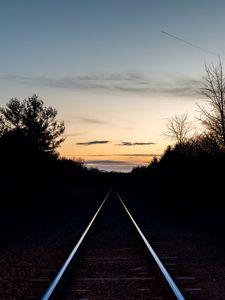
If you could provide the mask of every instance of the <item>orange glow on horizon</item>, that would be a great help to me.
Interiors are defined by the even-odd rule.
[[[162,149],[155,145],[147,146],[118,146],[112,143],[91,145],[92,146],[86,145],[76,145],[72,148],[70,143],[64,143],[60,149],[60,156],[69,159],[85,161],[84,162],[86,166],[108,171],[113,170],[125,172],[132,170],[133,167],[141,166],[145,166],[149,164],[154,157],[160,158],[162,151],[163,153]]]

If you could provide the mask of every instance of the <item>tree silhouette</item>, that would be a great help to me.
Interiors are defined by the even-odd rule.
[[[203,87],[201,90],[201,94],[206,97],[209,105],[208,109],[202,106],[198,105],[200,109],[201,115],[200,119],[208,134],[214,137],[221,146],[221,148],[225,149],[225,77],[221,61],[215,66],[214,65],[210,66],[205,66],[206,74],[204,81]]]
[[[167,125],[166,123],[167,130],[168,131],[164,132],[164,135],[169,137],[175,140],[176,142],[177,143],[181,145],[185,143],[190,136],[191,132],[193,131],[193,127],[192,123],[188,120],[188,114],[184,113],[185,114],[177,115],[176,115],[168,120]]]
[[[44,102],[35,95],[22,101],[21,101],[16,98],[12,98],[6,105],[6,108],[0,108],[0,139],[3,143],[8,141],[12,144],[13,139],[18,146],[18,140],[20,140],[29,151],[45,153],[55,155],[57,147],[65,140],[62,136],[65,129],[64,122],[57,122],[56,120],[57,110],[51,107],[44,106]]]

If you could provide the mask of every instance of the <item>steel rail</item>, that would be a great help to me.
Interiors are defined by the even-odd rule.
[[[155,261],[165,278],[170,287],[178,300],[185,300],[185,299],[181,292],[168,272],[155,252],[152,247],[147,240],[139,227],[135,221],[127,208],[121,198],[117,192],[116,193],[121,203],[126,211],[132,222],[135,227],[143,240],[148,249]]]
[[[98,214],[103,206],[109,195],[111,191],[111,189],[106,196],[95,214],[91,220],[89,224],[77,243],[70,254],[61,268],[44,294],[41,299],[42,300],[49,300],[54,294],[62,279],[65,274],[65,273],[68,268],[68,267],[74,258],[74,257],[78,251],[78,250],[85,238],[89,230],[96,218]]]

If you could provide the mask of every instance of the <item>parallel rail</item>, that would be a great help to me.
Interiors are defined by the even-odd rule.
[[[185,299],[181,292],[168,272],[155,252],[152,247],[147,240],[139,227],[135,221],[127,208],[121,198],[117,192],[116,192],[119,199],[127,213],[136,229],[141,237],[144,243],[148,249],[154,260],[157,265],[161,271],[163,275],[173,292],[178,300],[185,300]]]
[[[74,248],[57,274],[47,290],[42,297],[41,300],[48,300],[53,299],[62,283],[66,274],[67,274],[70,266],[74,261],[79,249],[84,241],[91,227],[95,221],[98,215],[109,195],[111,191],[109,191],[95,214],[79,240]],[[129,217],[143,241],[148,250],[162,274],[168,284],[176,299],[181,300],[185,300],[185,299],[181,292],[172,278],[153,249],[152,247],[145,237],[141,230],[137,224],[118,193],[116,193],[121,203]]]
[[[52,298],[55,294],[58,288],[58,287],[61,283],[66,272],[67,272],[70,265],[73,261],[82,243],[86,237],[92,225],[96,219],[96,218],[103,206],[110,193],[110,191],[109,191],[95,214],[87,227],[81,237],[72,251],[61,268],[58,272],[56,276],[45,293],[41,299],[41,300],[45,300],[52,299]]]

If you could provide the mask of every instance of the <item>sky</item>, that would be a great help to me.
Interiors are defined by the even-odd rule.
[[[225,55],[225,41],[224,37],[225,19],[225,0],[191,0],[187,1],[183,0],[73,0],[0,0],[0,106],[4,107],[11,98],[16,97],[21,100],[35,94],[44,101],[45,105],[54,107],[58,110],[57,120],[64,120],[66,128],[65,135],[66,139],[59,149],[60,155],[64,157],[83,160],[88,167],[96,167],[102,170],[128,172],[135,166],[148,164],[154,156],[160,156],[172,141],[165,137],[166,123],[176,114],[187,113],[194,123],[198,114],[196,103],[204,102],[199,92],[205,72],[205,65],[217,64],[219,55],[223,64]]]

